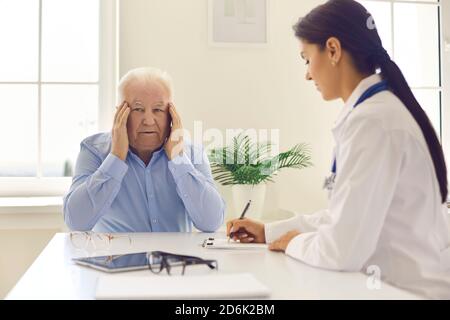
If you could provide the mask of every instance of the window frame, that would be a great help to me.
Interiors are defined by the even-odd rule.
[[[443,64],[444,57],[442,49],[444,45],[443,34],[444,33],[443,26],[443,18],[444,6],[448,12],[448,3],[445,4],[445,1],[440,0],[426,1],[416,0],[418,1],[410,0],[364,0],[364,1],[376,3],[389,3],[391,12],[391,38],[392,56],[395,57],[395,53],[394,14],[394,4],[399,3],[414,4],[421,5],[433,5],[437,7],[439,12],[439,47],[440,62],[439,73],[439,86],[411,86],[411,90],[431,90],[439,92],[440,100],[440,120],[439,124],[440,126],[437,131],[442,143],[443,139],[443,129],[444,125],[443,116],[443,110],[445,110],[444,103],[442,96],[443,96],[444,88],[449,88],[449,85],[444,85],[443,78],[443,73],[444,69]]]
[[[99,77],[98,82],[90,82],[87,84],[97,84],[99,89],[98,114],[98,127],[99,131],[106,131],[110,130],[111,125],[114,113],[114,107],[116,100],[116,89],[118,81],[118,15],[119,0],[99,0],[99,30]],[[37,177],[0,177],[0,197],[22,197],[45,196],[62,196],[69,188],[73,177],[42,177],[41,172],[37,172]],[[40,89],[38,89],[38,116],[39,120],[38,125],[38,153],[41,153],[41,124]],[[39,0],[39,57],[39,69],[41,68],[41,58],[42,0]],[[37,82],[2,82],[2,84],[13,83],[29,83],[38,84],[42,83],[39,70],[39,77]],[[62,82],[60,83],[70,84],[70,82]],[[37,154],[40,160],[41,154]],[[76,84],[82,84],[80,81]]]

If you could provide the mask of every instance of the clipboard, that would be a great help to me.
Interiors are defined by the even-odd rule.
[[[228,241],[228,238],[215,238],[209,237],[203,241],[202,247],[208,249],[229,249],[236,250],[263,249],[267,249],[268,245],[264,243],[265,244],[259,243],[243,243],[231,240],[232,241]]]

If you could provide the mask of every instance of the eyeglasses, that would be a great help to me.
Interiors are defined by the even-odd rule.
[[[218,264],[216,260],[205,260],[199,257],[182,255],[173,254],[165,252],[159,251],[154,251],[147,253],[147,257],[148,263],[149,268],[153,273],[158,274],[165,268],[169,275],[184,275],[187,266],[198,265],[204,265],[208,266],[212,270],[218,270]]]
[[[88,231],[84,232],[70,232],[70,239],[73,246],[78,249],[84,249],[91,246],[95,249],[108,249],[113,242],[119,245],[131,245],[131,239],[128,235],[122,234],[100,233]]]

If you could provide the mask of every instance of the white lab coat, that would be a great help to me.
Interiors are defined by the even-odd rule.
[[[378,266],[382,280],[430,298],[450,298],[450,240],[447,207],[441,203],[441,195],[432,160],[422,133],[418,125],[401,101],[390,91],[380,92],[353,109],[353,105],[365,90],[382,79],[379,75],[372,75],[361,82],[349,98],[338,118],[332,131],[336,142],[337,176],[334,186],[329,195],[329,208],[311,215],[298,215],[291,219],[265,225],[266,242],[270,243],[288,231],[295,229],[302,233],[292,239],[286,250],[286,254],[315,267],[343,271],[366,271],[369,266]]]

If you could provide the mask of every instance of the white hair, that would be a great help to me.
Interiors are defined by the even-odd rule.
[[[166,72],[157,68],[149,67],[142,67],[130,70],[121,78],[119,82],[118,89],[119,101],[123,100],[125,96],[125,91],[128,86],[133,82],[154,83],[156,82],[162,85],[167,91],[171,98],[173,93],[172,84],[172,80],[169,74]]]

